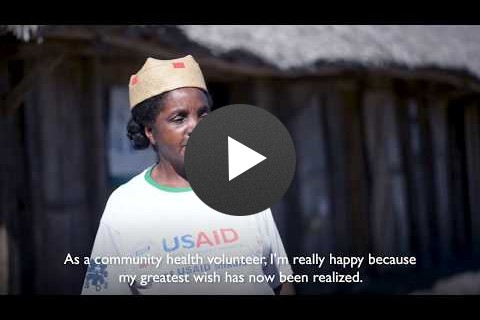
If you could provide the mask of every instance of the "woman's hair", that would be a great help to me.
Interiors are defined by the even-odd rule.
[[[163,103],[165,98],[169,92],[166,92],[159,95],[154,96],[147,99],[134,106],[131,111],[132,116],[127,125],[127,137],[131,140],[133,148],[137,150],[145,149],[150,146],[150,142],[148,138],[145,134],[145,127],[153,127],[156,119],[163,107]],[[212,102],[210,94],[206,91],[200,90],[206,94],[209,106],[212,106]]]

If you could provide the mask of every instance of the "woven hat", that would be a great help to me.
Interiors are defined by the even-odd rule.
[[[139,71],[130,77],[129,90],[130,110],[139,103],[153,96],[179,88],[188,87],[195,87],[207,90],[204,78],[201,70],[198,64],[191,55],[182,58],[169,60],[160,60],[149,57]]]

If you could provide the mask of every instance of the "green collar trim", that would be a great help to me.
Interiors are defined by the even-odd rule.
[[[149,170],[146,171],[145,175],[145,179],[148,183],[154,187],[163,191],[176,193],[181,192],[185,192],[192,191],[192,187],[173,187],[162,185],[158,183],[152,178],[151,174],[154,167],[153,165]]]

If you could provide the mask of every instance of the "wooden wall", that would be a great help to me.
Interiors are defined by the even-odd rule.
[[[316,252],[344,254],[415,255],[419,261],[414,273],[436,277],[468,266],[473,267],[480,240],[478,220],[480,128],[478,97],[451,95],[441,87],[420,82],[410,82],[372,76],[351,78],[287,82],[282,90],[284,104],[278,103],[278,114],[286,113],[282,109],[289,109],[286,120],[297,149],[297,170],[294,185],[296,189],[295,205],[302,209],[283,213],[291,216],[290,220],[302,220],[302,225],[286,234],[286,242],[301,242],[301,247],[292,252]],[[379,277],[388,273],[389,268],[376,267],[366,272],[373,277]]]
[[[371,287],[351,288],[346,290],[390,290],[402,292],[414,289],[400,282],[408,278],[409,285],[428,286],[433,279],[466,269],[480,267],[475,261],[480,249],[479,179],[480,143],[479,96],[460,94],[452,86],[421,81],[400,80],[369,74],[351,74],[343,77],[321,78],[306,78],[291,80],[253,79],[231,85],[233,102],[251,103],[271,111],[280,118],[290,131],[297,150],[297,167],[294,181],[281,201],[272,208],[289,254],[305,254],[316,252],[341,254],[416,255],[419,264],[407,274],[384,267],[369,268],[365,274],[373,281]],[[345,290],[346,286],[321,286],[304,285],[299,288],[301,292],[331,292],[337,290]],[[374,279],[391,279],[381,281],[383,287],[377,288]],[[297,267],[297,272],[314,272],[306,268]]]
[[[31,274],[29,281],[34,282],[31,289],[32,293],[76,294],[80,292],[85,269],[81,266],[64,266],[63,262],[68,253],[80,256],[89,255],[99,219],[106,200],[104,133],[103,102],[100,63],[94,58],[69,57],[63,60],[61,64],[49,74],[42,74],[29,92],[25,104],[25,151],[28,159],[27,163],[31,221],[19,221],[23,224],[31,224],[31,240],[30,247],[25,249],[24,254],[30,256],[33,263],[28,267]],[[25,73],[42,61],[33,59],[26,62]]]
[[[24,251],[31,244],[29,232],[33,226],[28,225],[30,218],[28,207],[28,190],[26,180],[28,174],[25,167],[26,159],[23,150],[24,145],[22,111],[7,110],[6,98],[9,92],[19,83],[23,76],[23,62],[18,59],[0,59],[0,93],[3,99],[0,108],[0,126],[2,130],[0,137],[0,144],[2,148],[0,159],[0,293],[19,293],[30,286],[20,280],[24,279],[28,282],[28,273],[23,266],[31,262],[30,256]],[[21,220],[28,223],[21,224]]]

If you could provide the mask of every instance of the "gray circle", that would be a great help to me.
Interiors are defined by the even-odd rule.
[[[218,211],[230,215],[241,216],[254,214],[263,211],[279,200],[290,186],[295,170],[296,158],[294,145],[289,133],[283,124],[274,116],[263,109],[254,106],[242,104],[227,105],[214,111],[197,124],[190,136],[185,151],[185,167],[188,180],[194,192],[205,204]],[[230,181],[228,174],[228,136],[267,158]]]

